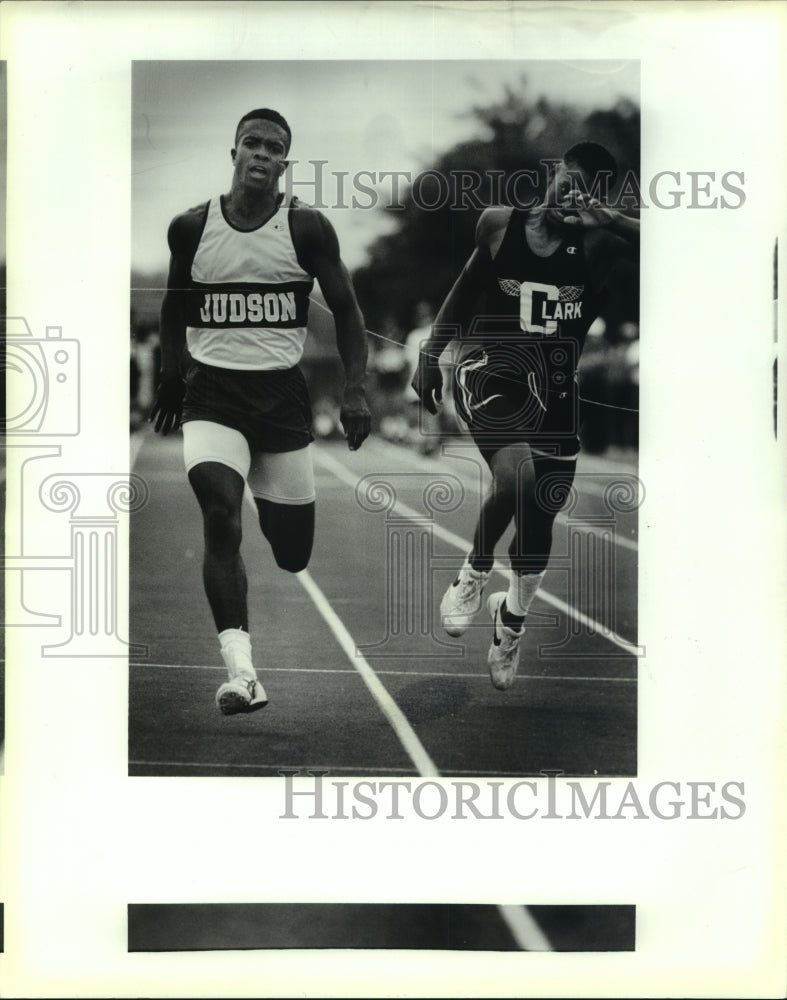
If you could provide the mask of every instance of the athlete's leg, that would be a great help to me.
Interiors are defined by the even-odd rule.
[[[576,468],[576,458],[564,459],[534,453],[529,461],[523,463],[518,477],[517,498],[514,520],[515,530],[509,549],[511,568],[511,585],[502,614],[504,622],[514,628],[519,627],[543,579],[551,553],[553,525],[562,502],[572,484]]]
[[[183,425],[185,462],[190,482],[202,511],[204,535],[203,580],[206,594],[216,625],[222,658],[227,668],[229,680],[219,687],[216,696],[217,707],[224,714],[255,711],[267,704],[267,696],[253,666],[248,624],[246,571],[240,555],[241,533],[241,510],[245,479],[250,459],[248,446],[241,432],[210,421],[190,420]]]
[[[482,454],[489,464],[493,478],[491,486],[483,502],[474,534],[472,548],[458,574],[446,591],[440,603],[441,622],[448,634],[454,637],[461,636],[481,609],[481,597],[493,567],[495,546],[508,527],[514,514],[517,500],[517,478],[519,466],[531,457],[527,444],[512,444],[494,452],[483,449]]]
[[[245,569],[240,553],[241,533],[241,508],[245,481],[236,470],[220,463],[208,461],[193,465],[187,474],[202,511],[204,536],[203,580],[206,594],[218,632],[228,629],[242,629],[248,633],[247,582]]]
[[[218,634],[222,657],[228,670],[229,680],[221,685],[216,694],[216,706],[226,715],[255,711],[267,704],[267,696],[253,666],[250,635],[248,631],[247,582],[245,568],[240,554],[241,532],[241,507],[245,482],[236,470],[217,462],[200,462],[189,469],[189,479],[203,513],[204,535],[203,582]]]
[[[493,568],[495,546],[509,526],[515,511],[519,489],[519,478],[531,459],[530,447],[517,431],[527,412],[527,399],[523,399],[511,374],[518,375],[522,363],[510,346],[495,345],[494,349],[480,348],[471,353],[457,366],[454,382],[454,393],[458,414],[464,420],[492,474],[492,483],[483,501],[469,556],[469,564],[475,571],[488,572]]]
[[[252,458],[249,483],[256,502],[261,530],[269,543],[278,567],[294,573],[303,570],[308,564],[313,545],[315,521],[315,490],[310,446],[295,451],[276,453],[257,453]]]
[[[493,567],[495,546],[507,529],[516,510],[518,499],[523,489],[519,481],[533,463],[529,446],[524,443],[513,443],[498,450],[488,460],[493,479],[488,492],[483,502],[473,539],[473,545],[468,559],[474,570],[488,572]]]
[[[262,532],[270,544],[276,562],[279,567],[295,574],[307,567],[313,546],[315,520],[315,502],[297,505],[291,505],[270,501],[263,498],[255,498]]]
[[[534,453],[526,445],[506,447],[491,460],[497,477],[506,482],[513,480],[515,493],[514,514],[515,531],[509,549],[511,572],[508,592],[498,592],[490,596],[488,605],[493,621],[493,640],[488,653],[488,664],[493,685],[503,691],[512,685],[516,674],[520,653],[519,647],[527,614],[545,574],[551,549],[553,524],[560,505],[560,496],[565,495],[573,480],[577,459],[563,460]]]

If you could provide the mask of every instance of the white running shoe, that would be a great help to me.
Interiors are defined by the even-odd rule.
[[[500,690],[506,690],[511,686],[516,675],[520,653],[519,646],[520,640],[525,631],[524,627],[517,631],[506,626],[501,622],[500,609],[506,598],[506,592],[499,592],[489,596],[487,604],[493,623],[493,640],[488,653],[488,665],[493,686]]]
[[[441,601],[440,608],[442,626],[451,637],[459,637],[464,633],[480,610],[483,590],[490,576],[490,572],[474,571],[466,559],[457,577],[447,589]]]
[[[220,685],[216,695],[216,706],[222,714],[227,715],[257,711],[267,705],[268,699],[265,691],[258,678],[243,675],[239,675]]]
[[[229,680],[221,685],[216,694],[216,705],[221,713],[227,715],[257,711],[267,705],[268,699],[262,684],[257,677],[250,655],[249,641],[241,642],[233,639],[226,643],[220,651],[229,675]]]

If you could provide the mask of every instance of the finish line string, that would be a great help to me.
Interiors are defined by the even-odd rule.
[[[589,399],[578,393],[578,399],[587,404],[610,409],[639,414],[639,409],[627,407],[616,404],[611,404]],[[400,348],[404,347],[401,342],[371,330],[365,327],[365,332],[371,336]],[[522,384],[515,379],[496,373],[495,377],[503,381],[509,381],[513,384],[519,385]],[[327,313],[332,315],[331,310],[314,298],[310,297],[310,301]],[[456,369],[458,365],[452,362],[443,362],[447,367]],[[548,393],[559,394],[554,390],[546,389]]]
[[[596,400],[589,399],[579,394],[577,399],[586,404],[609,409],[638,414],[640,409],[606,403]],[[365,328],[365,333],[398,348],[404,347],[401,342],[372,330]],[[333,315],[330,309],[318,300],[310,296],[308,300],[329,315]],[[163,289],[156,287],[132,287],[130,291],[163,291]],[[521,383],[515,379],[497,373],[495,377],[503,381],[509,381],[513,384],[520,385]],[[455,362],[445,362],[446,367],[453,368],[459,367]],[[546,389],[548,393],[559,394],[554,390]]]

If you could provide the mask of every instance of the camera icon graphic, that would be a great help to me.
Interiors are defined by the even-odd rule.
[[[2,361],[5,370],[7,406],[2,425],[6,435],[76,436],[80,429],[80,397],[79,342],[73,339],[62,338],[62,327],[47,326],[45,338],[34,338],[26,320],[22,317],[8,317],[6,340]]]

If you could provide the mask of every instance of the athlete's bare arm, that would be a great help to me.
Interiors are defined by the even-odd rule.
[[[627,216],[618,210],[604,205],[597,199],[577,190],[572,190],[558,207],[548,209],[547,216],[554,222],[574,228],[589,230],[604,230],[612,235],[620,237],[638,249],[640,226],[639,219]]]
[[[596,199],[576,190],[569,194],[561,207],[548,209],[548,218],[559,225],[584,231],[586,256],[593,271],[604,273],[620,261],[639,261],[640,222],[638,218],[628,217],[618,210],[603,205]]]
[[[293,236],[297,255],[305,269],[317,279],[326,302],[334,316],[338,351],[345,371],[345,384],[340,418],[350,450],[358,449],[370,432],[371,418],[365,395],[365,383],[368,348],[364,320],[357,302],[348,271],[341,259],[338,239],[331,223],[319,211],[300,206],[293,214]]]
[[[608,229],[611,233],[624,239],[632,245],[638,254],[639,250],[640,220],[637,218],[627,216],[620,212],[613,210],[613,216],[608,224]]]
[[[155,420],[155,431],[166,435],[179,426],[185,389],[181,371],[181,365],[186,341],[185,292],[189,284],[191,262],[187,249],[191,220],[188,212],[174,219],[169,229],[170,262],[166,289],[161,309],[160,324],[160,343],[162,355],[161,374],[149,420]]]
[[[639,220],[625,216],[621,212],[604,208],[604,212],[613,212],[615,216],[599,225],[581,224],[584,229],[585,256],[593,283],[599,295],[603,298],[607,296],[624,283],[637,283],[637,276],[639,257]]]
[[[586,259],[593,284],[601,297],[606,296],[621,281],[636,281],[636,268],[639,258],[639,242],[640,226],[639,219],[627,216],[615,209],[601,204],[599,200],[577,190],[572,190],[559,206],[546,209],[547,218],[554,226],[564,231],[570,228],[582,231]]]
[[[438,404],[442,401],[442,376],[438,362],[442,353],[452,340],[465,334],[473,316],[475,307],[491,263],[498,250],[511,214],[511,208],[488,208],[483,212],[476,227],[475,248],[442,305],[433,323],[431,335],[421,346],[418,363],[411,384],[422,403],[429,412],[436,413]]]

